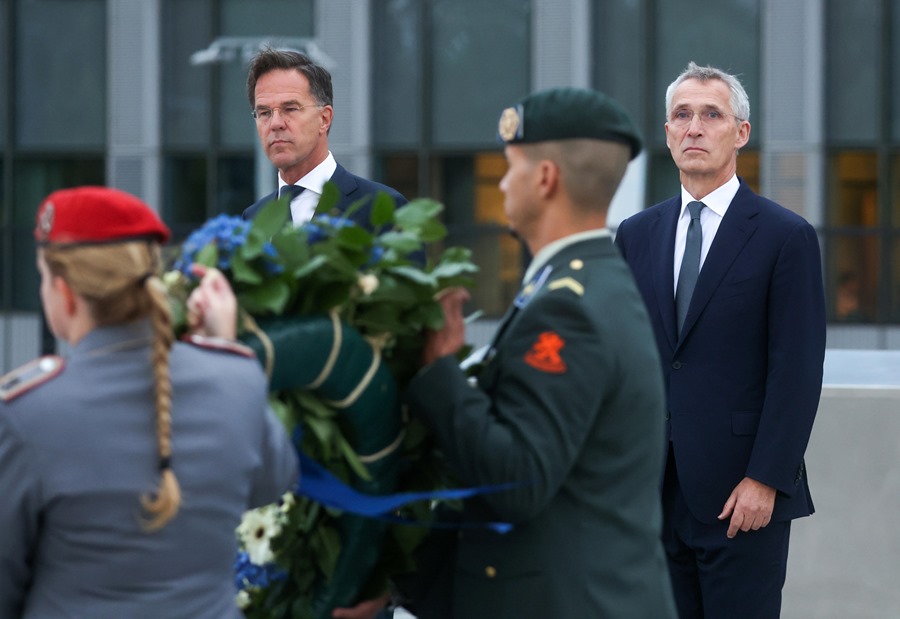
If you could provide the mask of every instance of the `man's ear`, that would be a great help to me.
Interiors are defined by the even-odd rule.
[[[332,123],[334,110],[332,106],[328,105],[322,107],[320,112],[321,126],[325,133],[329,131]]]
[[[538,170],[538,189],[540,197],[545,198],[553,196],[559,190],[560,174],[560,168],[555,162],[546,159],[538,162],[537,166]]]

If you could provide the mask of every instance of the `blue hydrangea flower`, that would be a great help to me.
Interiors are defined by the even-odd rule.
[[[198,252],[211,243],[215,244],[218,251],[218,262],[216,266],[221,270],[229,269],[235,252],[246,240],[251,224],[237,216],[232,216],[221,214],[209,220],[201,227],[190,234],[188,238],[182,245],[181,255],[175,263],[174,268],[191,277],[190,267],[193,263]]]
[[[302,228],[307,231],[307,238],[310,245],[315,244],[327,238],[328,234],[328,228],[337,229],[354,225],[352,220],[342,217],[337,217],[326,215],[317,215],[309,222],[303,224]]]
[[[247,551],[239,552],[233,565],[233,569],[235,576],[235,586],[239,591],[248,587],[257,587],[264,588],[269,586],[273,582],[286,579],[288,574],[272,562],[263,566],[257,565],[251,562]]]

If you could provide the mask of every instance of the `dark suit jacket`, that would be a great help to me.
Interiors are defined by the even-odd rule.
[[[582,241],[564,248],[549,260],[552,271],[543,286],[512,310],[499,328],[493,355],[479,376],[478,388],[471,387],[454,359],[448,356],[428,366],[413,379],[406,394],[409,406],[431,428],[454,473],[467,485],[522,482],[521,487],[465,501],[463,521],[510,521],[515,527],[505,536],[488,529],[461,529],[455,555],[445,560],[455,566],[451,614],[459,619],[614,617],[621,619],[667,619],[675,616],[660,536],[661,512],[657,486],[662,454],[664,402],[658,357],[645,309],[631,276],[608,237]],[[447,610],[449,602],[425,601]],[[415,608],[420,619],[433,617]]]
[[[352,174],[338,163],[337,167],[330,180],[336,184],[340,192],[340,199],[335,208],[338,214],[345,212],[349,206],[360,200],[365,200],[365,206],[357,210],[351,215],[351,219],[367,229],[371,228],[369,221],[369,214],[374,196],[380,191],[385,192],[393,198],[398,207],[408,202],[399,192],[390,187]],[[244,220],[251,220],[263,206],[277,197],[277,191],[262,198],[246,209],[241,215]]]
[[[616,243],[632,269],[650,314],[660,353],[668,401],[668,431],[685,500],[695,518],[713,524],[734,487],[746,476],[777,489],[773,521],[784,521],[813,513],[803,458],[820,398],[825,344],[825,309],[819,245],[815,231],[802,217],[752,192],[743,181],[722,221],[701,270],[680,339],[676,334],[673,275],[675,229],[681,206],[680,197],[673,198],[626,219],[618,228]]]

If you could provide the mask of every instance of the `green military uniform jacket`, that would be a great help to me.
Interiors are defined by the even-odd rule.
[[[414,378],[405,397],[411,409],[432,429],[454,472],[465,485],[520,483],[513,489],[480,496],[465,503],[463,521],[507,521],[516,525],[507,535],[480,527],[460,529],[455,550],[451,601],[419,605],[450,608],[457,619],[519,618],[666,619],[675,617],[664,556],[660,541],[661,515],[659,493],[665,410],[658,355],[643,302],[607,230],[571,236],[539,253],[531,270],[535,272],[499,328],[475,387],[470,383],[453,358],[446,357],[430,365]],[[420,619],[428,619],[428,613],[418,610]]]

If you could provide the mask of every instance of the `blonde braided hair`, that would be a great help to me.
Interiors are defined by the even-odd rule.
[[[86,300],[96,323],[100,326],[124,323],[150,316],[154,336],[151,349],[151,360],[155,387],[156,427],[160,474],[160,482],[154,494],[141,496],[141,504],[148,516],[142,523],[149,532],[159,530],[175,516],[181,503],[180,487],[171,465],[171,427],[172,389],[170,377],[169,357],[174,339],[169,303],[164,285],[156,273],[161,263],[159,246],[155,242],[132,241],[110,244],[55,247],[49,244],[42,249],[44,259],[52,274],[63,278],[74,292]]]

